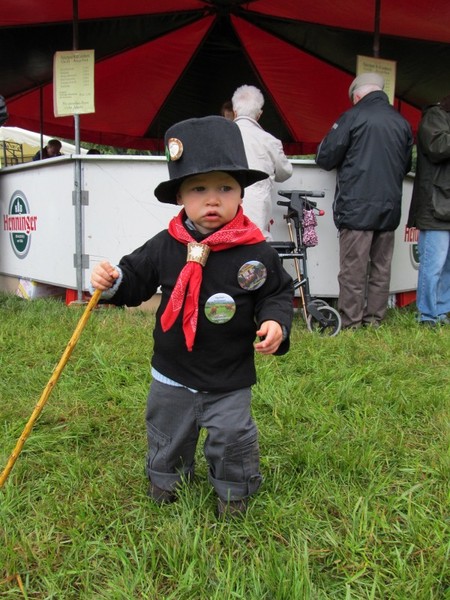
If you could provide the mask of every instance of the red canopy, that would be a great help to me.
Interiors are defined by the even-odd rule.
[[[236,87],[245,83],[259,86],[267,98],[261,124],[283,141],[289,153],[313,153],[318,143],[338,115],[349,107],[347,89],[355,73],[357,54],[373,56],[375,9],[375,0],[360,0],[357,4],[342,0],[172,0],[153,2],[146,0],[78,0],[78,49],[95,49],[95,114],[80,116],[81,140],[122,147],[160,149],[164,131],[174,122],[191,117],[218,113],[223,102],[230,99]],[[53,56],[55,52],[73,48],[73,0],[46,2],[39,0],[3,0],[0,4],[0,56],[2,92],[6,97],[10,114],[8,124],[39,131],[42,117],[44,134],[74,139],[73,118],[53,116]],[[421,107],[450,93],[450,84],[447,80],[450,68],[450,3],[446,0],[435,0],[431,3],[420,0],[381,0],[379,35],[381,58],[397,61],[396,105],[416,130]]]

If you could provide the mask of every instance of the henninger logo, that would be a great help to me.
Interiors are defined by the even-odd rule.
[[[30,210],[28,202],[22,191],[15,191],[10,200],[8,214],[3,214],[3,230],[9,233],[10,241],[13,250],[17,257],[21,259],[26,257],[30,249],[32,232],[36,231],[37,217],[30,214]]]

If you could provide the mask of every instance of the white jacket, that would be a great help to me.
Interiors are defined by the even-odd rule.
[[[261,127],[257,121],[250,117],[240,116],[235,119],[235,123],[239,126],[243,140],[249,168],[263,171],[269,174],[269,178],[246,188],[243,203],[244,212],[261,230],[268,241],[272,239],[269,230],[272,217],[272,201],[273,181],[282,182],[286,180],[292,175],[293,167],[285,155],[280,141]]]

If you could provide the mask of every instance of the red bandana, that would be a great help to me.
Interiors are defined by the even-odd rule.
[[[203,273],[202,268],[205,264],[210,251],[221,251],[239,245],[251,245],[264,241],[264,237],[256,225],[243,214],[242,207],[240,207],[234,219],[199,243],[189,234],[183,224],[185,214],[183,210],[170,221],[168,229],[170,235],[180,242],[188,246],[187,262],[180,273],[165,310],[161,318],[161,324],[164,332],[170,329],[179,315],[184,303],[183,328],[188,351],[192,351],[197,327],[198,315],[198,302]]]

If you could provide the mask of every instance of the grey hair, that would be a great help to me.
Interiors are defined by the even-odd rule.
[[[376,91],[382,91],[383,88],[375,84],[365,84],[354,89],[352,95],[353,100],[356,92],[357,92],[361,99],[371,92]]]
[[[232,97],[233,110],[234,110],[237,116],[247,116],[257,120],[261,114],[264,103],[264,97],[260,90],[254,86],[248,85],[243,85],[237,88]]]

